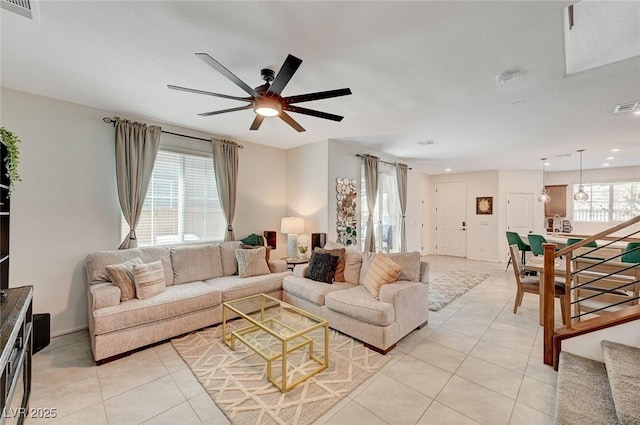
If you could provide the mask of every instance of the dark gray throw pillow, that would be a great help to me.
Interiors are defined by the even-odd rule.
[[[339,257],[326,253],[321,253],[313,251],[309,261],[309,265],[305,271],[305,277],[316,281],[332,284],[339,259]]]

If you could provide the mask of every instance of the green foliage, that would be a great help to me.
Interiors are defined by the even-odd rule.
[[[18,145],[21,142],[19,138],[7,129],[3,127],[0,130],[0,141],[7,147],[7,154],[4,160],[6,164],[7,172],[7,176],[9,179],[9,192],[8,196],[10,197],[13,192],[15,183],[21,181],[21,178],[18,172],[19,158],[20,153]]]

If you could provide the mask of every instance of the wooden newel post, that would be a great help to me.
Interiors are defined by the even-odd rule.
[[[544,337],[544,363],[548,365],[553,365],[553,336],[555,323],[554,314],[555,282],[555,251],[556,245],[551,243],[543,243],[544,253],[544,278],[541,282],[540,295],[543,299],[543,304],[544,308],[543,315]]]

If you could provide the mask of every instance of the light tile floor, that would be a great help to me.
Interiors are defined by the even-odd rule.
[[[431,311],[428,326],[405,337],[391,353],[392,359],[383,369],[366,381],[319,419],[317,425],[351,424],[355,423],[400,425],[455,424],[552,424],[555,405],[556,373],[542,363],[542,328],[538,326],[538,297],[527,293],[517,315],[512,312],[515,289],[513,272],[502,264],[439,256],[428,256],[431,280],[450,270],[469,270],[489,273],[491,277],[437,313]],[[228,424],[226,417],[221,413],[168,342],[133,354],[125,358],[97,367],[92,360],[87,332],[78,332],[53,339],[49,347],[34,356],[33,385],[30,408],[57,408],[57,419],[28,419],[27,424],[44,423],[72,425],[161,424]]]

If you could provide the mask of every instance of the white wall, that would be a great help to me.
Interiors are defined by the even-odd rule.
[[[326,140],[295,148],[286,151],[287,167],[287,216],[294,216],[304,218],[305,233],[297,238],[301,241],[306,240],[307,245],[310,245],[310,233],[327,232],[328,224],[327,201],[326,197],[328,182],[328,172],[327,168],[328,156],[328,143]],[[281,235],[284,239],[286,245],[286,235]]]
[[[467,187],[466,212],[466,231],[467,243],[466,258],[491,261],[499,261],[498,246],[498,234],[500,220],[506,216],[504,211],[499,208],[501,197],[499,191],[499,175],[497,171],[486,171],[486,172],[446,174],[431,176],[430,181],[431,190],[427,199],[431,213],[429,228],[433,234],[430,248],[431,252],[436,252],[435,245],[436,212],[435,191],[439,183],[454,182],[465,182]],[[493,197],[494,206],[492,215],[476,215],[476,197],[484,197],[486,196]]]
[[[34,285],[34,312],[50,312],[52,316],[52,334],[57,335],[87,326],[85,255],[93,251],[116,249],[120,242],[120,213],[116,190],[113,127],[102,122],[102,117],[116,115],[110,112],[3,88],[1,94],[1,124],[22,139],[19,171],[23,179],[16,187],[11,206],[10,286]],[[245,149],[240,152],[239,187],[234,225],[237,238],[267,230],[279,230],[280,218],[286,213],[286,151],[243,142]],[[160,123],[164,129],[206,138],[212,135]],[[284,255],[286,245],[281,238],[276,255]],[[163,136],[161,143],[172,140]],[[148,124],[159,124],[143,118]]]
[[[640,321],[636,320],[631,322],[589,333],[568,339],[562,342],[562,350],[578,355],[602,362],[604,361],[601,343],[602,340],[607,340],[624,344],[636,347],[640,347]]]

